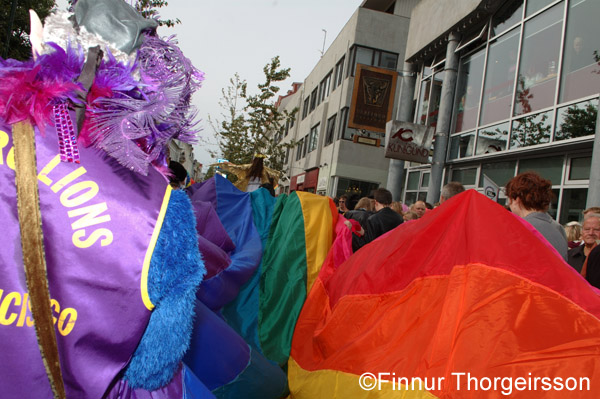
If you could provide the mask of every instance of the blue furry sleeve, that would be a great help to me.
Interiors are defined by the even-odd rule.
[[[148,280],[148,287],[150,299],[156,306],[151,315],[149,324],[125,372],[124,379],[135,389],[140,388],[148,390],[154,390],[167,384],[176,372],[189,345],[193,324],[194,307],[196,291],[206,271],[198,249],[198,242],[194,216],[189,198],[184,191],[173,190],[171,196],[156,246],[151,259]]]

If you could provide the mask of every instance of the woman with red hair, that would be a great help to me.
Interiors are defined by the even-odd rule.
[[[511,179],[506,185],[505,189],[508,200],[508,204],[512,212],[528,221],[558,252],[566,262],[568,249],[566,235],[563,227],[550,216],[547,211],[553,197],[551,181],[543,178],[534,172],[524,172]]]

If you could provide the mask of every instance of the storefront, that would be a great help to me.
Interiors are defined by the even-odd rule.
[[[552,181],[557,200],[550,212],[561,223],[579,219],[586,202],[600,90],[600,66],[598,57],[600,30],[597,20],[600,13],[600,0],[522,0],[518,1],[485,1],[490,15],[485,15],[485,7],[475,9],[451,28],[459,39],[452,53],[445,47],[427,46],[410,55],[408,60],[419,65],[414,122],[435,126],[441,116],[442,88],[450,72],[454,74],[447,84],[452,84],[449,111],[448,139],[442,181],[460,181],[467,187],[482,190],[484,173],[501,187],[515,174],[528,170],[534,170]],[[431,169],[428,165],[410,165],[407,169],[403,199],[408,204],[425,197],[430,185]],[[457,57],[457,70],[448,70],[446,63],[448,56]]]

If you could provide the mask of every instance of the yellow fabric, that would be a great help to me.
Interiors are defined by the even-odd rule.
[[[333,219],[328,197],[325,197],[305,192],[296,192],[299,198],[301,203],[304,220],[305,228],[306,256],[307,260],[307,293],[308,293],[317,277],[333,241]]]
[[[413,389],[406,389],[405,385],[393,384],[389,382],[381,384],[381,389],[377,386],[371,390],[366,390],[361,388],[358,375],[332,370],[320,370],[311,372],[303,369],[290,357],[288,364],[288,374],[291,394],[289,398],[296,399],[352,399],[356,398],[365,399],[437,399],[434,395],[424,390]]]
[[[246,175],[252,165],[250,164],[237,165],[230,163],[218,163],[210,165],[212,166],[218,167],[227,172],[234,174],[238,179],[234,185],[241,191],[246,191],[250,178]],[[278,182],[280,176],[280,172],[267,167],[263,165],[263,171],[261,177],[261,184],[269,183],[269,179],[273,180],[274,187]]]
[[[172,190],[171,186],[168,184],[166,190],[161,207],[151,239],[144,260],[141,279],[141,293],[143,302],[148,309],[153,310],[155,306],[150,300],[148,292],[148,278],[150,263],[165,216]]]

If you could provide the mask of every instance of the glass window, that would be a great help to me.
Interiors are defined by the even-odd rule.
[[[600,13],[600,0],[578,0],[570,2],[567,20],[567,24],[561,81],[560,102],[570,101],[600,92],[600,76],[598,62],[594,53],[599,50],[600,25],[597,20]]]
[[[458,159],[473,156],[474,145],[475,137],[475,132],[471,132],[459,135],[451,137],[450,148],[450,159]]]
[[[358,47],[357,46],[356,51],[355,65],[359,64],[372,65],[373,59],[373,50],[371,49],[366,48],[362,47]]]
[[[431,62],[431,60],[428,64],[427,61],[423,67],[423,77],[425,78],[431,75],[432,73],[432,69],[430,68]]]
[[[455,132],[458,132],[475,128],[477,123],[477,117],[479,105],[479,101],[482,83],[484,62],[485,60],[485,49],[474,54],[461,59],[459,69],[457,81],[457,91],[455,108],[457,112],[455,120]]]
[[[386,52],[382,52],[381,55],[379,66],[389,69],[396,69],[397,65],[398,55],[391,53]]]
[[[310,97],[307,97],[304,101],[303,106],[303,110],[302,119],[305,119],[309,112],[310,101]]]
[[[516,66],[519,41],[519,29],[515,29],[501,37],[489,47],[488,61],[487,63],[481,114],[480,120],[480,124],[485,125],[499,120],[508,118],[510,116],[514,83],[516,74]]]
[[[590,175],[591,161],[591,157],[582,157],[580,158],[574,158],[570,160],[570,170],[568,180],[589,180]]]
[[[343,56],[338,62],[336,65],[335,70],[335,75],[333,83],[333,87],[334,89],[342,83],[343,79],[343,70],[344,66],[345,56]]]
[[[595,133],[598,105],[598,99],[574,104],[558,109],[557,114],[555,140],[562,140],[579,137],[594,135]]]
[[[327,123],[325,145],[326,146],[332,143],[334,139],[336,115],[333,115],[332,117],[328,119]]]
[[[552,189],[553,197],[549,206],[548,213],[553,219],[557,220],[558,199],[560,194],[560,190],[558,189]]]
[[[302,157],[303,139],[302,139],[297,143],[296,148],[296,156],[295,160],[297,161],[301,159]]]
[[[303,140],[302,154],[302,158],[304,158],[306,156],[308,148],[309,141],[309,137],[310,136],[306,135]]]
[[[310,110],[311,112],[316,108],[317,104],[318,92],[318,88],[315,88],[311,94],[310,99]]]
[[[513,121],[511,138],[510,141],[510,149],[529,146],[546,143],[550,142],[551,130],[551,126],[553,111],[549,111],[547,112],[529,116]]]
[[[417,192],[406,192],[405,197],[404,203],[408,205],[409,206],[413,204],[417,201]]]
[[[426,124],[428,109],[431,82],[430,78],[421,83],[421,87],[420,94],[418,110],[419,114],[417,116],[417,123],[424,125]]]
[[[514,2],[507,7],[501,10],[493,17],[492,22],[492,37],[499,34],[503,32],[517,23],[521,21],[522,17],[523,7],[523,0]]]
[[[429,184],[430,177],[430,173],[428,172],[424,172],[422,176],[421,188],[428,188]]]
[[[506,150],[507,146],[509,127],[509,121],[501,124],[496,125],[479,130],[479,133],[475,155],[487,154]]]
[[[581,212],[586,209],[586,205],[588,188],[577,188],[575,189],[564,189],[562,195],[561,214],[559,223],[563,224],[563,225],[571,221],[580,221],[582,214]]]
[[[461,183],[466,186],[472,186],[476,184],[476,180],[477,168],[470,168],[468,169],[458,169],[452,170],[452,181],[457,181]]]
[[[504,187],[511,178],[515,176],[516,161],[502,161],[504,162],[483,163],[482,165],[480,178],[479,183],[479,187],[483,187],[483,178],[484,174],[496,184],[500,187]]]
[[[345,138],[345,131],[347,127],[348,112],[349,108],[345,106],[340,112],[340,117],[339,121],[340,121],[339,125],[338,134],[338,139],[343,138]]]
[[[518,173],[529,171],[534,171],[544,178],[550,180],[555,185],[559,185],[561,182],[563,162],[563,156],[556,157],[539,158],[519,160],[519,169]]]
[[[520,64],[515,102],[514,114],[518,115],[532,112],[553,105],[555,101],[556,81],[558,70],[559,48],[556,44],[560,42],[562,31],[562,20],[564,3],[560,3],[525,23],[524,32],[524,37],[521,51]]]
[[[554,2],[556,0],[527,0],[526,17],[532,15],[538,11],[542,9],[548,5]]]
[[[320,124],[318,124],[312,128],[309,135],[309,140],[308,151],[309,153],[316,149],[318,144],[318,140],[320,127]]]
[[[409,173],[408,177],[407,186],[407,190],[418,190],[419,186],[420,175],[420,171],[414,171]]]
[[[442,87],[444,76],[444,71],[434,73],[433,85],[430,99],[430,103],[427,120],[427,125],[435,127],[437,123],[441,98]]]

